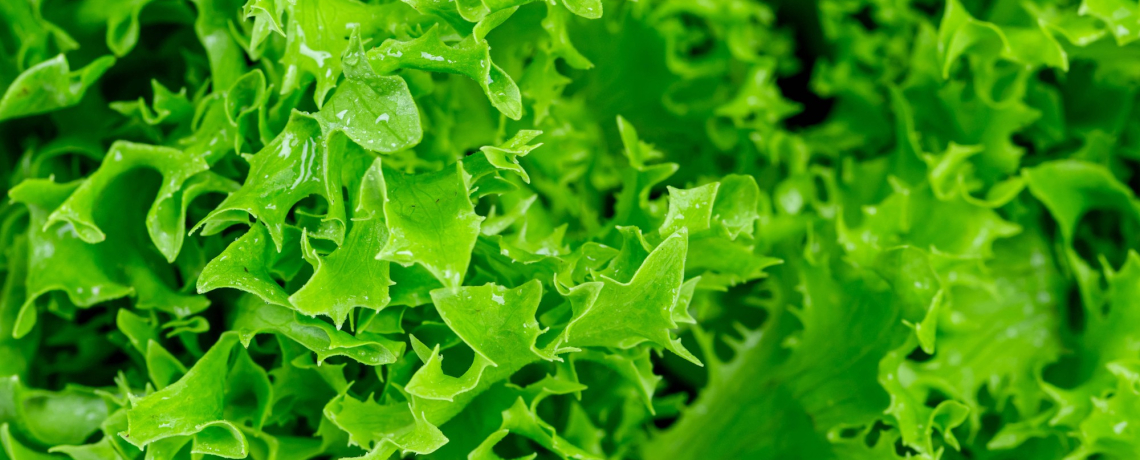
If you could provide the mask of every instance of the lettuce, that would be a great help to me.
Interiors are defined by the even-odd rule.
[[[0,184],[8,198],[0,210],[0,460],[362,459],[778,459],[1136,459],[1140,455],[1140,203],[1135,196],[1140,165],[1140,8],[1132,0],[819,0],[810,2],[725,0],[81,0],[77,2],[0,1]]]

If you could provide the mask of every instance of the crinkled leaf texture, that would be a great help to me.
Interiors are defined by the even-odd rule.
[[[0,1],[0,183],[8,198],[0,206],[0,456],[11,460],[392,459],[948,459],[1132,460],[1140,457],[1140,123],[1140,9],[1135,0],[1030,1],[460,0],[75,0],[67,2]]]

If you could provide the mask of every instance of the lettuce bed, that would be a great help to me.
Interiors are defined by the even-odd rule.
[[[741,0],[0,0],[0,173],[7,199],[0,207],[0,460],[330,459],[419,457],[433,459],[1140,459],[1140,219],[1135,190],[1140,179],[1140,7],[1135,0],[838,0],[761,2]]]

